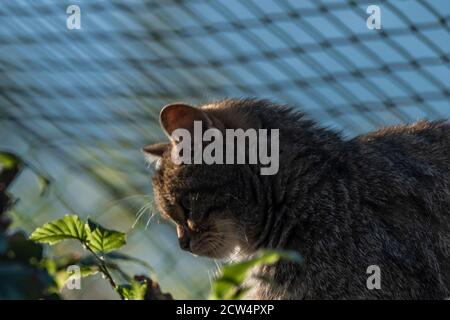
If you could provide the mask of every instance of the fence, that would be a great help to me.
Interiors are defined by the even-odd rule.
[[[450,117],[449,33],[450,5],[445,0],[389,1],[226,0],[152,1],[22,1],[2,0],[0,11],[0,148],[16,152],[52,177],[52,188],[47,196],[39,197],[32,183],[33,175],[26,171],[12,190],[21,200],[15,210],[16,225],[27,229],[71,211],[92,216],[104,224],[131,232],[127,252],[146,259],[155,267],[163,288],[181,298],[205,297],[214,263],[180,252],[171,227],[155,218],[147,226],[148,218],[143,218],[132,228],[140,208],[151,199],[150,170],[146,169],[139,147],[164,139],[157,118],[160,107],[167,103],[180,100],[193,103],[224,97],[255,96],[297,106],[324,125],[340,130],[348,137],[394,123],[410,122],[425,117],[432,119]],[[81,293],[66,293],[84,298],[109,296],[95,277]],[[81,29],[70,30],[66,27],[67,7],[72,4],[80,6]],[[368,5],[379,5],[381,12],[381,29],[369,29],[366,24]],[[64,249],[55,248],[55,255]]]

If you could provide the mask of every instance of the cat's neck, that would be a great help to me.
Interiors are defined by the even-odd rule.
[[[261,125],[271,128],[280,128],[280,145],[279,172],[273,176],[260,177],[261,184],[265,194],[265,205],[261,215],[264,221],[259,238],[255,246],[261,248],[289,249],[293,237],[297,237],[296,231],[303,222],[308,220],[312,210],[311,206],[312,196],[330,176],[341,170],[346,171],[348,142],[341,139],[340,135],[332,131],[316,126],[314,122],[304,119],[303,115],[283,111],[281,116],[277,117],[272,114],[261,115]],[[263,119],[266,115],[271,121]]]

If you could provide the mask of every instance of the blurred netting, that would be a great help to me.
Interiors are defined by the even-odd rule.
[[[446,0],[390,1],[227,0],[215,1],[198,0],[180,1],[49,1],[1,0],[0,8],[0,149],[12,150],[53,178],[52,189],[46,197],[39,197],[32,183],[33,174],[26,170],[14,188],[15,194],[22,199],[14,211],[17,225],[28,229],[73,210],[91,216],[106,225],[131,232],[126,252],[146,259],[154,266],[164,290],[173,292],[176,297],[193,298],[205,297],[214,264],[179,251],[173,229],[156,218],[148,223],[149,211],[132,227],[139,209],[151,200],[150,171],[146,169],[139,147],[164,139],[158,124],[158,112],[164,104],[178,100],[194,103],[225,97],[255,96],[295,105],[323,124],[341,130],[348,136],[366,132],[389,124],[411,122],[424,117],[431,119],[450,117],[450,53],[450,2]],[[66,29],[66,7],[75,3],[81,7],[81,30]],[[366,8],[372,4],[380,5],[382,30],[368,30]],[[108,292],[95,280],[80,294],[84,298],[105,297]]]

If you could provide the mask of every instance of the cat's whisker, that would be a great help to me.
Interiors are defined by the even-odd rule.
[[[211,274],[211,271],[209,270],[207,270],[208,276],[210,287],[212,287],[213,282],[213,278]]]
[[[206,233],[204,236],[204,238],[202,240],[203,245],[208,246],[213,254],[215,255],[219,253],[220,245],[221,245],[219,242],[219,238],[216,237],[216,234],[212,233]]]
[[[147,208],[151,203],[147,203],[145,204],[140,208],[136,214],[137,217],[131,227],[132,228],[134,228],[139,220],[142,216],[146,210]]]
[[[109,210],[118,204],[122,202],[127,201],[131,199],[141,198],[143,199],[147,199],[152,197],[151,195],[143,194],[135,194],[137,195],[132,195],[128,196],[109,202],[108,206],[106,210],[107,211]]]
[[[131,228],[133,228],[135,227],[137,223],[143,215],[147,210],[151,210],[154,206],[154,202],[152,201],[151,201],[147,203],[136,213],[137,217]],[[150,218],[150,220],[153,216],[153,213]],[[147,223],[148,225],[148,222]]]
[[[220,269],[220,267],[219,262],[215,259],[214,258],[215,267],[216,265],[216,270]]]
[[[136,194],[134,195],[126,196],[122,198],[114,200],[111,204],[114,204],[123,201],[128,200],[134,198],[142,197],[143,198],[150,198],[151,196],[152,195],[144,194]]]
[[[144,229],[144,230],[148,230],[147,229],[151,221],[155,215],[155,213],[156,212],[152,211],[150,216],[148,220]]]
[[[128,201],[131,199],[137,199],[135,198],[141,199],[145,199],[152,198],[152,196],[151,195],[143,194],[137,194],[133,195],[127,196],[117,200],[109,202],[106,207],[102,212],[102,214],[106,214],[117,206],[120,205],[126,208],[131,211],[134,210],[135,206],[130,204],[130,205],[123,206],[122,202]]]
[[[250,242],[249,241],[246,233],[245,232],[244,230],[244,238],[246,243]]]
[[[232,241],[234,240],[240,243],[243,242],[248,244],[249,242],[246,232],[242,225],[239,225],[233,221],[229,220],[225,220],[221,222],[221,227],[225,228],[229,227],[230,229],[234,229],[236,232],[226,234],[227,240]]]
[[[230,255],[229,262],[233,263],[234,262],[238,261],[240,256],[241,248],[238,246],[237,245],[234,249],[233,253]]]

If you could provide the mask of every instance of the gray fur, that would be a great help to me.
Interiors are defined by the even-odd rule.
[[[202,110],[225,128],[242,127],[243,119],[247,126],[280,130],[280,170],[275,176],[261,176],[255,165],[197,165],[175,166],[169,162],[170,145],[162,157],[162,168],[157,171],[153,179],[156,200],[163,215],[172,218],[181,198],[188,194],[198,197],[192,202],[193,218],[200,227],[193,231],[186,229],[192,237],[209,231],[205,246],[211,243],[215,251],[231,254],[231,247],[238,245],[244,258],[263,248],[297,250],[305,260],[302,266],[284,261],[272,266],[255,270],[253,276],[269,276],[273,281],[272,285],[254,279],[248,281],[254,286],[247,297],[257,299],[442,299],[450,296],[450,125],[445,121],[435,122],[422,121],[411,125],[390,127],[349,140],[330,130],[320,128],[301,114],[288,107],[275,105],[267,101],[244,99],[230,99],[202,106]],[[381,289],[368,290],[366,268],[371,265],[378,265],[381,269]],[[233,222],[233,227],[221,230],[220,226],[224,220]],[[178,221],[179,228],[185,228],[184,221]]]

